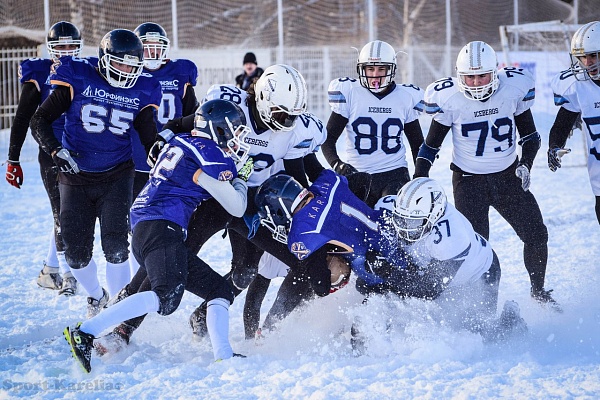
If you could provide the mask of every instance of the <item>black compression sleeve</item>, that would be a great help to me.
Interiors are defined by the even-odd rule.
[[[194,88],[191,84],[186,87],[186,92],[182,100],[182,115],[185,116],[192,114],[194,114],[195,110],[198,108],[199,104],[196,98]]]
[[[576,120],[580,113],[574,112],[567,110],[563,107],[561,107],[558,112],[549,134],[549,149],[558,148],[563,148],[565,145],[571,130]]]
[[[51,155],[53,151],[60,147],[61,143],[55,138],[52,126],[52,122],[59,118],[62,114],[68,110],[71,104],[71,95],[70,88],[65,86],[57,86],[44,102],[39,107],[31,119],[30,125],[33,137],[47,154]]]
[[[322,148],[322,152],[327,162],[331,165],[336,161],[340,159],[337,153],[336,146],[337,141],[343,132],[348,121],[348,119],[334,112],[332,112],[327,123],[326,130],[327,128],[327,137],[321,148]]]
[[[194,127],[194,120],[195,116],[192,112],[192,114],[182,117],[172,119],[167,122],[163,127],[163,129],[170,129],[174,134],[181,133],[187,133],[192,131]]]
[[[429,131],[425,140],[425,143],[431,147],[436,148],[440,148],[445,138],[451,127],[442,124],[434,120],[433,120],[430,126]]]
[[[305,156],[303,160],[304,164],[304,168],[309,180],[313,183],[325,168],[323,166],[319,161],[315,153],[312,153]]]
[[[520,137],[524,137],[534,132],[537,130],[535,124],[532,113],[530,109],[529,109],[519,115],[515,115],[515,124],[520,136]]]
[[[153,106],[148,106],[142,109],[133,122],[134,127],[138,133],[141,142],[145,149],[147,154],[149,153],[150,149],[156,140],[157,134],[157,129],[155,119],[155,110]]]
[[[304,260],[299,263],[306,268],[308,278],[312,288],[317,295],[321,297],[328,295],[330,293],[331,285],[331,272],[328,267],[327,258],[327,254],[328,246],[323,246],[314,252]]]
[[[286,174],[290,175],[298,181],[305,188],[309,186],[304,167],[304,160],[301,156],[301,158],[291,159],[287,160],[283,159]]]
[[[22,88],[14,120],[11,129],[8,156],[8,160],[15,161],[19,161],[21,149],[25,140],[30,121],[41,102],[41,94],[34,83],[30,82],[25,82]]]
[[[409,123],[405,124],[404,129],[405,134],[410,146],[413,159],[413,162],[416,161],[417,155],[420,147],[424,141],[422,130],[418,119],[417,119]]]
[[[520,163],[525,164],[530,171],[531,170],[533,163],[541,144],[540,137],[536,130],[536,129],[533,117],[530,108],[521,114],[515,116],[515,124],[521,138],[520,143],[522,147]]]

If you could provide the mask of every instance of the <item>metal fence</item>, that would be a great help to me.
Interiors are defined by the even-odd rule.
[[[31,48],[18,48],[0,49],[0,129],[9,128],[16,111],[21,86],[18,79],[18,70],[20,62],[28,58],[36,57],[38,53],[36,47]]]

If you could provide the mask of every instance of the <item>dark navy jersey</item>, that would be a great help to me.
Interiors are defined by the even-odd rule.
[[[213,197],[205,189],[195,183],[193,179],[194,174],[200,169],[211,177],[221,181],[231,181],[237,176],[237,172],[234,161],[212,140],[196,137],[189,134],[183,134],[172,138],[161,152],[155,165],[151,170],[149,180],[134,202],[131,209],[131,223],[133,230],[138,221],[163,219],[171,221],[186,229],[192,213],[200,203]]]
[[[350,253],[364,254],[370,249],[379,250],[381,237],[379,231],[379,225],[382,213],[369,207],[349,190],[347,179],[329,170],[325,170],[308,189],[315,197],[304,207],[294,214],[288,238],[288,244],[290,251],[300,259],[304,259],[327,243],[335,244]]]
[[[198,72],[196,66],[192,61],[185,59],[170,60],[159,69],[154,71],[144,70],[144,72],[153,76],[160,82],[162,90],[162,100],[159,107],[157,115],[157,128],[160,132],[163,127],[169,120],[183,116],[183,100],[189,86],[194,87],[197,83]],[[147,157],[146,152],[137,135],[132,134],[133,148],[133,157],[136,171],[146,172],[150,172],[150,167],[147,163]]]
[[[43,103],[52,91],[52,86],[50,82],[50,76],[53,71],[52,67],[54,63],[52,59],[33,58],[22,61],[19,67],[19,78],[21,85],[29,82],[33,83],[37,88],[41,95],[40,104]],[[65,119],[64,115],[62,115],[52,123],[53,131],[56,138],[59,142],[62,140]],[[98,61],[98,57],[88,57],[87,59],[92,65],[97,66]]]
[[[65,131],[61,142],[63,147],[69,150],[73,154],[80,169],[87,172],[105,172],[132,158],[131,133],[134,121],[142,109],[149,106],[157,108],[160,103],[161,95],[160,85],[156,79],[143,73],[132,88],[126,89],[111,86],[91,63],[86,60],[72,57],[63,57],[55,67],[55,71],[50,77],[50,84],[70,87],[73,101],[65,114]]]

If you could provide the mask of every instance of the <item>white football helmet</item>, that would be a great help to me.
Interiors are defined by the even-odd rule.
[[[379,93],[389,86],[392,82],[395,76],[397,66],[396,61],[396,53],[392,46],[385,42],[379,40],[375,40],[366,44],[361,50],[357,62],[357,71],[361,85],[374,93]],[[386,66],[388,69],[386,74],[379,87],[370,87],[365,71],[365,66]]]
[[[307,108],[307,85],[302,75],[295,69],[289,65],[277,64],[267,68],[255,84],[255,97],[257,110],[262,121],[271,129],[275,131],[291,131],[295,126],[297,117],[305,112]]]
[[[456,66],[459,90],[464,93],[467,98],[481,101],[491,97],[497,89],[499,85],[498,73],[497,71],[498,65],[496,53],[491,46],[484,42],[480,41],[473,41],[464,46],[457,57]],[[481,75],[487,73],[491,73],[491,78],[489,83],[485,85],[474,87],[467,86],[465,82],[465,76],[474,75]]]
[[[446,195],[443,189],[436,181],[429,178],[417,178],[405,184],[398,193],[394,206],[392,221],[397,233],[401,239],[410,242],[418,241],[430,233],[433,227],[443,215],[446,209],[447,201]]]
[[[600,22],[594,21],[581,26],[572,37],[570,54],[571,58],[571,69],[577,80],[585,80],[589,79],[600,80]],[[595,62],[591,65],[586,66],[579,58],[587,55],[595,55]]]

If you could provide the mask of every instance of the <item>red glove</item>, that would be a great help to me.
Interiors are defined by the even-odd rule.
[[[12,161],[8,160],[7,162],[6,179],[9,184],[19,189],[23,183],[23,172],[19,162],[17,161]]]

